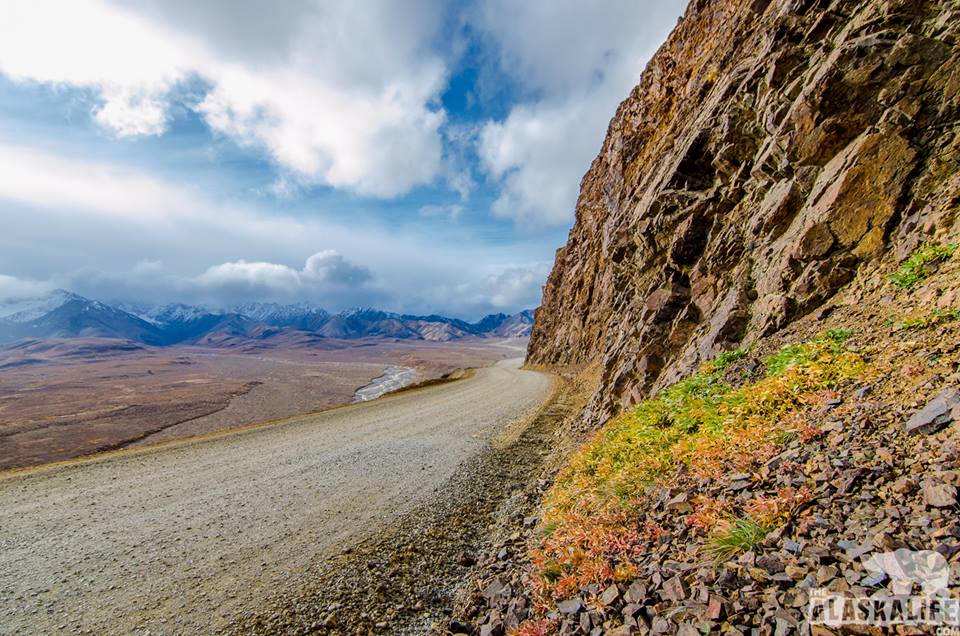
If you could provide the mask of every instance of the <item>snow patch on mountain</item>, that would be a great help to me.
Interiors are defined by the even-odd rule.
[[[30,298],[19,298],[0,300],[0,320],[13,324],[24,324],[37,319],[61,307],[71,301],[86,301],[83,298],[65,290],[59,289],[40,297]]]

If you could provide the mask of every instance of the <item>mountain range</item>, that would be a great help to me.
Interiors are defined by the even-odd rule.
[[[85,337],[114,338],[155,346],[190,344],[210,346],[230,346],[248,342],[285,338],[307,343],[321,339],[352,339],[372,337],[436,341],[448,341],[471,337],[524,337],[530,334],[534,312],[527,310],[514,314],[491,314],[474,323],[438,315],[422,316],[400,314],[367,308],[359,308],[333,314],[308,303],[286,304],[252,302],[221,309],[211,309],[178,303],[159,306],[145,306],[123,303],[109,304],[83,297],[64,290],[57,290],[41,297],[0,301],[0,343],[26,338],[70,338]]]

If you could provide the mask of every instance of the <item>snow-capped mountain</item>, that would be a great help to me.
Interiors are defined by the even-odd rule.
[[[93,337],[118,338],[155,345],[165,344],[164,335],[157,326],[123,310],[61,290],[57,290],[47,295],[34,299],[22,299],[14,303],[4,303],[5,315],[0,318],[0,340],[14,340],[22,338],[58,338]]]
[[[41,297],[25,298],[19,298],[0,300],[0,321],[16,324],[22,324],[35,320],[72,300],[82,300],[81,297],[61,289],[57,289]]]
[[[145,317],[159,324],[184,323],[204,319],[212,315],[219,316],[224,314],[225,312],[217,310],[213,310],[203,307],[188,305],[180,303],[172,303],[166,305],[155,307],[150,309],[146,312]]]
[[[178,303],[152,307],[126,303],[112,305],[85,298],[63,290],[58,290],[40,297],[0,301],[0,342],[26,338],[63,338],[86,337],[116,338],[158,346],[185,343],[213,346],[237,346],[247,342],[268,340],[282,334],[302,334],[294,339],[299,342],[315,342],[317,338],[337,339],[380,338],[447,341],[470,337],[521,337],[529,335],[533,312],[528,311],[513,315],[501,314],[490,315],[475,323],[437,315],[424,316],[404,315],[371,308],[356,308],[332,315],[313,304],[246,303],[222,310]]]
[[[525,337],[530,335],[534,319],[534,314],[532,310],[525,310],[516,314],[510,315],[502,313],[488,315],[475,324],[479,331],[487,334],[509,338]]]
[[[235,305],[230,308],[231,312],[244,316],[250,319],[274,326],[287,327],[293,327],[306,330],[317,330],[330,315],[327,311],[310,303],[283,304],[267,302],[251,302]]]

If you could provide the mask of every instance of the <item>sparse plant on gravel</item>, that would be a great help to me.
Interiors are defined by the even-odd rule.
[[[698,497],[692,503],[694,512],[687,516],[686,521],[687,525],[696,528],[709,532],[719,525],[725,518],[729,517],[731,505],[729,501]]]
[[[778,491],[776,496],[770,497],[762,496],[752,499],[745,507],[748,516],[764,526],[774,528],[781,526],[792,518],[799,509],[813,499],[813,493],[805,487],[798,489],[788,487]]]
[[[732,520],[724,525],[723,529],[712,536],[706,546],[706,552],[718,561],[730,559],[739,554],[750,551],[761,542],[773,528],[762,525],[752,518],[744,516]]]
[[[784,488],[774,497],[758,497],[750,501],[745,507],[745,512],[742,516],[719,520],[705,547],[705,551],[717,560],[726,560],[752,550],[764,540],[769,532],[787,523],[797,510],[812,499],[813,495],[808,489]]]
[[[744,349],[736,349],[736,350],[724,352],[719,355],[710,363],[715,370],[724,370],[731,364],[745,357],[748,351]]]
[[[927,244],[917,250],[901,264],[900,268],[888,278],[895,287],[902,289],[908,289],[931,274],[932,265],[948,260],[953,256],[957,248],[957,244],[952,243],[943,245],[935,244]]]
[[[519,629],[512,633],[516,636],[546,636],[554,633],[558,622],[554,619],[543,618],[541,619],[527,620],[521,625]]]
[[[895,330],[899,331],[904,330],[914,330],[923,329],[960,318],[960,310],[935,310],[927,315],[911,318],[906,318],[895,326]]]

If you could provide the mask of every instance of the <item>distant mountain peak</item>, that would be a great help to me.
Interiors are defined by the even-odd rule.
[[[146,315],[152,319],[160,323],[176,321],[183,322],[195,320],[212,315],[223,315],[224,311],[211,309],[201,306],[197,306],[180,303],[170,303],[165,305],[151,309]]]
[[[349,318],[356,317],[360,317],[377,316],[393,318],[399,318],[401,315],[370,307],[353,307],[339,313],[338,315]]]
[[[270,324],[281,324],[287,322],[295,322],[308,317],[329,316],[327,311],[307,301],[297,303],[283,304],[272,302],[249,302],[235,305],[230,308],[232,312]]]
[[[0,321],[19,324],[29,322],[38,318],[72,301],[91,302],[84,298],[71,292],[61,289],[57,289],[38,297],[14,298],[6,300],[0,300]]]
[[[533,314],[529,310],[512,315],[502,313],[492,314],[475,323],[438,315],[404,315],[369,307],[356,307],[333,315],[309,302],[284,304],[273,302],[247,302],[219,310],[177,302],[154,306],[126,303],[109,304],[85,298],[65,290],[55,290],[40,297],[0,301],[0,342],[26,338],[56,338],[87,337],[118,338],[151,345],[190,343],[211,346],[236,346],[255,341],[263,341],[286,333],[333,339],[382,338],[445,341],[471,337],[523,337],[529,335]],[[313,342],[302,338],[298,336],[298,342]]]

